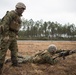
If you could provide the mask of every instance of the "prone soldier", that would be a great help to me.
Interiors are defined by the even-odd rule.
[[[64,60],[66,56],[76,53],[76,50],[60,50],[62,49],[58,50],[56,46],[57,45],[52,44],[47,48],[49,49],[44,50],[40,50],[36,53],[34,55],[30,56],[29,55],[24,57],[20,56],[18,56],[19,61],[17,62],[22,63],[27,63],[28,62],[33,63],[37,63],[42,64],[47,63],[52,65],[58,62],[58,60],[56,58],[62,57]]]
[[[48,49],[47,49],[43,51],[39,51],[33,55],[31,56],[27,55],[27,56],[18,55],[17,58],[18,56],[18,63],[22,64],[23,63],[37,63],[42,64],[47,63],[52,65],[58,62],[59,61],[55,58],[63,57],[61,58],[65,59],[65,57],[74,53],[76,53],[76,50],[57,50],[57,47],[53,44],[49,46]],[[11,61],[12,60],[8,59],[4,62],[7,63]]]
[[[29,56],[29,55],[24,57],[22,56],[18,56],[18,62],[21,63],[29,63],[27,62],[31,63],[35,63],[44,64],[44,63],[53,64],[57,63],[57,60],[53,60],[53,58],[56,53],[57,52],[61,52],[63,50],[57,51],[57,47],[56,46],[52,44],[52,45],[49,46],[47,50],[42,51],[38,51],[38,52],[31,56]],[[4,62],[6,63],[10,61],[11,60],[9,59]]]

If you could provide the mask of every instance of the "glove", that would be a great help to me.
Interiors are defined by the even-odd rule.
[[[76,50],[70,50],[69,54],[71,54],[76,53]]]

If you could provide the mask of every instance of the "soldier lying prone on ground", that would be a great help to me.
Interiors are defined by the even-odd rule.
[[[52,65],[58,62],[59,61],[55,58],[59,57],[63,57],[64,60],[65,56],[67,56],[73,53],[76,53],[76,50],[72,51],[73,50],[57,50],[57,47],[56,46],[52,44],[52,45],[49,46],[47,50],[41,51],[38,52],[31,56],[28,55],[24,57],[25,56],[22,56],[18,55],[18,63],[21,63],[19,64],[24,63],[35,63],[42,64],[47,63]],[[4,62],[6,63],[11,61],[12,60],[8,59]]]

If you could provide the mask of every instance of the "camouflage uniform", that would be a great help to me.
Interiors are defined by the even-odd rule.
[[[18,49],[17,42],[18,32],[21,26],[21,21],[20,16],[21,18],[22,14],[26,8],[25,4],[21,2],[18,2],[15,7],[16,7],[16,9],[11,11],[7,11],[6,15],[2,18],[0,28],[1,35],[1,39],[0,54],[0,74],[2,74],[2,70],[4,61],[5,59],[6,53],[8,49],[11,51],[11,54],[12,66],[14,66],[18,67],[18,63],[17,56]]]
[[[53,60],[54,55],[50,54],[47,50],[43,51],[40,51],[34,55],[32,56],[27,55],[25,56],[18,56],[18,62],[21,63],[29,63],[27,62],[31,63],[35,63],[44,64],[44,63],[53,64],[57,63],[57,60]],[[10,60],[6,61],[7,62]]]
[[[39,64],[44,64],[44,63],[47,63],[52,65],[58,62],[58,59],[57,58],[62,57],[64,60],[66,56],[73,54],[73,53],[76,53],[76,50],[56,50],[56,52],[53,54],[50,53],[50,52],[48,52],[48,50],[45,50],[45,51],[40,51],[34,55],[32,56],[26,55],[26,56],[22,56],[22,55],[20,55],[19,53],[17,57],[18,57],[18,63],[22,64],[22,63],[28,63],[29,62],[29,63],[39,63]],[[11,62],[11,59],[10,58],[9,59],[6,59],[5,63]],[[50,50],[49,50],[50,51]]]
[[[63,50],[57,50],[57,47],[54,45],[50,45],[47,50],[42,50],[44,51],[41,50],[36,53],[35,54],[31,56],[27,55],[28,56],[23,56],[19,54],[18,54],[17,58],[18,56],[18,63],[28,63],[26,62],[34,63],[45,64],[43,63],[53,64],[57,63],[57,60],[53,60],[53,59],[57,53],[61,52]],[[10,62],[12,60],[8,59],[7,59],[5,63]]]
[[[34,55],[35,56],[31,56],[31,57],[27,59],[27,56],[23,62],[24,63],[25,62],[29,62],[42,64],[46,63],[50,64],[54,64],[58,61],[57,60],[53,60],[53,55],[52,55],[48,52],[46,51],[42,53],[40,51],[39,53]]]
[[[12,26],[18,24],[20,27],[21,22],[20,17],[16,12],[17,11],[11,10],[13,11],[8,12],[7,15],[6,14],[2,20],[2,25],[4,26],[4,30],[1,35],[2,35],[1,44],[0,57],[0,64],[3,64],[5,59],[6,53],[8,49],[11,51],[11,57],[12,63],[17,63],[17,55],[18,49],[16,35],[18,34],[18,30],[12,29],[14,28],[10,26],[12,25],[10,24],[14,24]],[[16,23],[14,23],[14,22],[15,22]]]

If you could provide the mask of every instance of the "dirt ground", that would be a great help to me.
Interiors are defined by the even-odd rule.
[[[11,64],[12,63],[8,63],[4,65],[3,75],[76,75],[76,54],[72,54],[74,55],[71,55],[65,58],[67,59],[63,60],[62,58],[57,59],[60,60],[57,64],[53,65],[47,64],[32,64],[34,63],[21,64],[22,67],[18,68],[19,67],[14,67],[10,66]],[[76,49],[76,41],[18,41],[19,54],[20,53],[23,55],[28,55],[26,54],[31,55],[33,54],[39,50],[43,50],[47,49],[50,44],[55,44],[59,50],[60,49],[72,50]],[[10,52],[8,50],[7,55],[8,56],[10,56]]]

